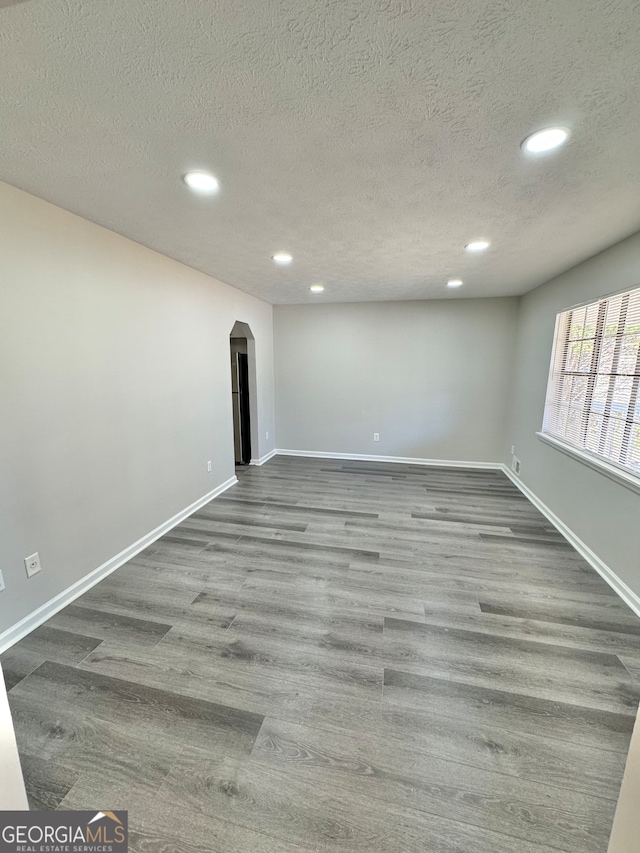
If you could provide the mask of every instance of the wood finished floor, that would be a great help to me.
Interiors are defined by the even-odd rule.
[[[298,850],[403,853],[605,853],[640,693],[640,622],[501,472],[279,457],[260,468],[241,469],[240,482],[52,618],[2,657],[31,808],[128,809],[132,853],[279,853]]]

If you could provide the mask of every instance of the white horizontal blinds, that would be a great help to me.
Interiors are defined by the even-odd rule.
[[[640,476],[640,287],[560,314],[557,318],[556,333],[545,411],[543,431],[579,448],[600,456]]]

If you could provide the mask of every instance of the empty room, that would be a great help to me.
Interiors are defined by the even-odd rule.
[[[640,355],[640,6],[633,0],[0,0],[0,850],[36,853],[636,853],[640,850]]]

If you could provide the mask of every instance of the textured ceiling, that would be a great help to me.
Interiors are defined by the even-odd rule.
[[[637,0],[158,0],[31,0],[14,4],[0,3],[0,178],[273,303],[504,295],[521,293],[640,228],[640,6]],[[547,158],[524,159],[518,145],[529,132],[556,122],[573,127],[571,143]],[[179,179],[190,168],[209,169],[221,180],[221,192],[213,198],[194,197]],[[467,256],[462,245],[476,237],[491,240],[491,249],[482,256]],[[280,269],[269,258],[277,249],[292,252],[295,263]],[[454,294],[442,287],[449,276],[462,277],[466,286]],[[308,286],[317,281],[327,285],[322,297],[310,296]]]

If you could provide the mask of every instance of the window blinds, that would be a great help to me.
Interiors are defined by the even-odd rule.
[[[640,288],[602,299],[558,314],[542,431],[572,446],[597,456],[640,476]]]

